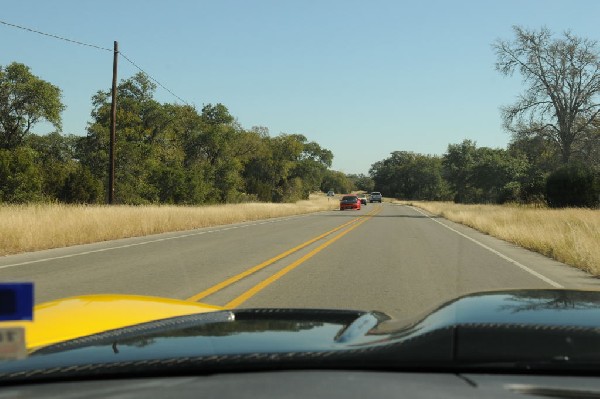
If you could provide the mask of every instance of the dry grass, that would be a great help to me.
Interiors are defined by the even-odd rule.
[[[416,206],[447,219],[472,227],[480,231],[542,254],[586,271],[596,276],[600,276],[600,211],[588,209],[564,209],[558,210],[530,206],[508,205],[465,205],[443,202],[411,202]]]
[[[204,227],[315,212],[323,210],[334,209],[338,206],[337,201],[331,201],[321,195],[315,195],[309,200],[291,204],[252,203],[195,207],[167,206],[84,206],[53,204],[15,205],[0,205],[0,256],[11,254],[115,239],[175,231],[190,230]]]

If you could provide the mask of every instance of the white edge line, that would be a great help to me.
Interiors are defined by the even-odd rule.
[[[467,239],[507,261],[536,277],[540,279],[550,285],[556,288],[565,288],[562,285],[539,273],[535,271],[515,260],[499,252],[475,239],[466,235],[455,229],[435,219],[414,206],[408,206],[412,209],[418,212],[444,227]]]
[[[126,248],[144,245],[154,243],[183,238],[205,234],[212,233],[234,229],[240,227],[256,226],[269,223],[274,223],[292,220],[305,215],[295,215],[291,217],[284,217],[266,221],[250,223],[242,226],[231,226],[218,229],[209,230],[179,235],[171,237],[167,237],[119,246],[111,247],[88,251],[53,257],[39,259],[0,266],[0,269],[4,269],[14,267],[38,263],[87,255],[97,253]]]
[[[159,242],[171,240],[179,238],[183,238],[210,233],[216,231],[205,231],[194,233],[181,235],[173,237],[168,237],[141,242],[112,247],[105,248],[94,250],[75,253],[71,254],[28,261],[0,266],[0,269],[3,269],[18,266],[39,263],[49,261],[74,257],[120,249],[144,245]]]

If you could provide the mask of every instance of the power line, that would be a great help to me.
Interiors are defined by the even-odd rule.
[[[159,86],[165,90],[185,104],[188,104],[188,102],[184,100],[169,89],[166,87],[140,67],[134,62],[126,56],[123,52],[119,52],[119,56],[120,55],[127,61],[144,74]]]
[[[0,24],[16,28],[27,31],[46,36],[61,40],[68,42],[73,43],[84,46],[95,48],[101,50],[112,52],[113,50],[111,49],[92,44],[86,43],[79,41],[62,37],[57,35],[47,33],[36,30],[7,22],[0,20]]]
[[[0,20],[0,24],[42,35],[64,41],[101,50],[106,51],[113,52],[113,49],[106,48],[104,47],[75,40],[66,38],[56,35],[44,32],[39,31],[34,29],[25,27]],[[123,53],[119,51],[118,54],[120,55],[127,61],[144,74],[150,79],[163,89],[179,100],[185,104],[188,104],[188,102],[184,100],[153,77],[140,67]]]

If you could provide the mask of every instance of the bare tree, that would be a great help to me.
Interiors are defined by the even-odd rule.
[[[516,103],[502,108],[505,127],[514,134],[537,135],[550,138],[559,148],[563,163],[568,163],[573,152],[600,113],[600,57],[596,41],[578,37],[567,31],[560,38],[555,38],[552,32],[545,27],[537,31],[514,26],[515,37],[513,41],[498,40],[492,45],[497,55],[496,70],[507,76],[511,76],[516,70],[521,74],[526,91],[520,95]]]

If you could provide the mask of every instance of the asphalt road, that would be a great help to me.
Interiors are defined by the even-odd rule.
[[[389,204],[370,204],[359,211],[332,211],[293,217],[107,242],[10,256],[0,258],[0,281],[34,281],[37,303],[73,295],[109,293],[150,295],[192,300],[227,307],[296,307],[347,308],[383,311],[397,318],[412,317],[461,294],[487,290],[521,288],[567,288],[600,290],[600,281],[578,270],[440,218],[435,218],[413,207]]]

